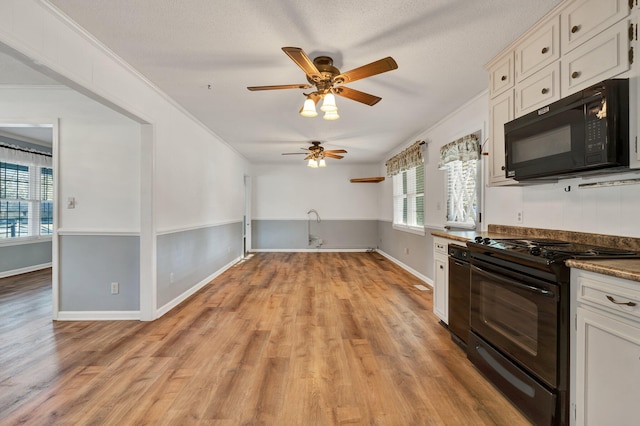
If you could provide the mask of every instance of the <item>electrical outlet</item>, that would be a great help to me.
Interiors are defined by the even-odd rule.
[[[174,281],[174,274],[172,271],[170,274],[169,281],[170,279],[170,283],[171,285]]]
[[[516,215],[516,221],[518,224],[522,224],[523,222],[523,213],[522,211],[518,211]]]
[[[111,285],[111,294],[114,295],[119,294],[119,283],[117,282],[112,282]]]
[[[404,250],[404,254],[408,255],[409,253],[409,248],[405,248]]]

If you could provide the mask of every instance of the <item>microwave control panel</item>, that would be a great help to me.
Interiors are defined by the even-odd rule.
[[[599,163],[606,160],[607,122],[606,117],[606,101],[603,101],[587,105],[587,114],[585,126],[585,164],[590,164]]]

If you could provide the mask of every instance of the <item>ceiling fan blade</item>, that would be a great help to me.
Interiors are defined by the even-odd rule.
[[[295,152],[297,153],[283,153],[280,155],[305,155],[308,153],[299,153]]]
[[[303,159],[304,160],[308,160],[312,158],[313,158],[313,154],[309,154],[308,156]]]
[[[340,159],[344,158],[344,156],[339,155],[326,152],[324,152],[324,156],[329,158]]]
[[[353,89],[343,86],[339,86],[334,89],[334,93],[340,96],[359,102],[372,106],[379,102],[381,98],[370,94]]]
[[[301,48],[295,47],[283,47],[282,50],[299,66],[312,81],[320,81],[322,77],[320,72],[312,61]]]
[[[331,153],[335,154],[340,153],[347,153],[347,151],[343,149],[340,149],[336,150],[326,150],[323,152],[327,153]]]
[[[333,80],[340,84],[344,84],[375,75],[396,69],[399,67],[392,57],[387,57],[379,60],[343,73],[335,77]]]
[[[291,89],[308,89],[314,87],[308,84],[292,84],[288,85],[281,85],[259,86],[253,86],[247,87],[248,90],[253,91],[268,90]]]

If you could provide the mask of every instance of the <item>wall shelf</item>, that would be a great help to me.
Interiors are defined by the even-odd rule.
[[[369,177],[367,178],[356,178],[350,179],[351,184],[352,183],[377,183],[385,180],[385,177]]]

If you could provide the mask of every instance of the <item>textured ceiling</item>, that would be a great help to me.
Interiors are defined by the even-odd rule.
[[[79,0],[47,0],[148,78],[207,126],[251,161],[270,162],[296,162],[302,157],[279,155],[305,147],[310,140],[321,140],[328,149],[342,148],[350,151],[343,162],[367,162],[383,160],[389,151],[410,140],[485,89],[488,77],[482,66],[556,5],[560,0],[397,0],[357,0],[338,2],[286,0],[113,0],[102,2]],[[301,89],[249,92],[245,86],[307,83],[304,74],[280,49],[284,46],[301,47],[312,58],[322,54],[331,56],[339,70],[346,71],[391,55],[400,67],[396,70],[351,83],[349,87],[381,97],[382,101],[372,107],[338,96],[337,101],[341,119],[331,122],[318,117],[304,118],[297,114],[304,100]]]

